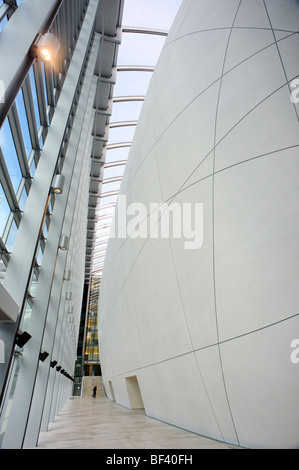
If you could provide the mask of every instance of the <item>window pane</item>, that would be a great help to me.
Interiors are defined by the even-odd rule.
[[[39,129],[41,124],[39,111],[37,94],[35,81],[34,74],[32,66],[29,72],[29,74],[31,87],[33,98],[35,114],[36,121],[37,125],[37,129]]]
[[[28,302],[27,300],[25,310],[23,316],[21,326],[22,330],[25,331],[28,329],[32,312],[32,308]]]
[[[41,244],[38,249],[37,255],[37,259],[36,257],[38,265],[41,266],[42,264],[43,256],[43,252],[41,246]]]
[[[116,182],[103,183],[102,189],[102,193],[107,193],[111,191],[114,191],[119,190],[120,185],[120,181],[114,181]]]
[[[0,32],[2,31],[4,27],[7,23],[8,22],[7,17],[8,16],[5,16],[0,23]]]
[[[114,177],[122,177],[125,169],[125,165],[118,165],[120,166],[109,167],[104,169],[104,179]]]
[[[122,47],[120,47],[118,57],[118,65],[127,65],[131,64],[138,65],[144,65],[155,66],[159,57],[160,53],[165,42],[165,36],[158,36],[142,34],[123,33],[122,40]],[[146,62],[145,59],[145,50],[146,52]]]
[[[10,210],[4,191],[2,186],[0,183],[0,236],[2,237],[10,212]]]
[[[21,211],[24,211],[25,206],[27,199],[28,196],[27,193],[25,186],[22,191],[21,196],[19,202],[19,206]]]
[[[133,139],[136,128],[135,126],[123,126],[125,127],[121,127],[111,128],[109,132],[109,144],[123,142],[131,142]]]
[[[107,150],[106,157],[106,163],[118,162],[119,161],[127,160],[130,149],[130,147],[122,147],[124,148],[109,149]]]
[[[13,221],[10,229],[8,237],[6,241],[6,247],[9,252],[11,252],[12,251],[15,240],[17,233],[17,226],[15,222],[16,221]]]
[[[20,167],[15,147],[8,119],[7,118],[4,122],[3,126],[0,131],[0,144],[4,158],[5,158],[6,163],[10,176],[14,190],[17,192],[22,176]]]
[[[33,178],[36,170],[36,168],[35,161],[33,160],[30,167],[30,173]]]
[[[37,283],[38,283],[38,279],[35,272],[33,271],[32,277],[29,289],[29,292],[32,297],[35,297],[36,293]],[[30,318],[31,312],[29,309],[27,316],[28,323]]]
[[[150,81],[152,77],[152,72],[138,71],[123,71],[118,73],[117,77],[117,81],[114,88],[114,96],[142,96],[146,94]]]
[[[28,160],[28,158],[32,149],[32,145],[30,136],[29,132],[28,123],[25,107],[24,103],[23,94],[21,90],[16,98],[16,102],[20,124],[22,131],[25,149],[27,157]]]
[[[42,135],[41,134],[39,141],[39,148],[42,149],[43,149],[43,146],[44,144]]]
[[[42,65],[42,76],[44,89],[44,93],[45,97],[46,107],[48,106],[48,98],[47,93],[46,80],[45,75],[46,71],[45,73],[45,68],[44,63],[40,64]]]
[[[138,102],[130,101],[132,102],[123,102],[117,103],[117,102],[113,104],[112,116],[111,117],[111,122],[126,121],[137,121],[139,117],[143,103],[142,101]],[[126,73],[128,72],[123,72]]]

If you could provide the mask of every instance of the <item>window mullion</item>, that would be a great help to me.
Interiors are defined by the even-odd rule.
[[[9,6],[11,5],[3,4],[0,7],[0,23],[4,18],[7,14],[8,14],[11,7]]]
[[[38,100],[38,105],[40,113],[41,124],[46,127],[48,127],[47,118],[47,114],[45,97],[44,90],[41,65],[39,61],[36,61],[33,66],[36,85],[37,94]]]
[[[11,180],[6,164],[1,148],[0,149],[0,177],[1,183],[7,199],[9,206],[12,211],[17,211],[19,210],[19,206]]]
[[[29,77],[27,76],[22,88],[26,112],[27,114],[28,125],[33,149],[38,151],[39,147],[38,128],[37,130],[35,115],[34,106]]]
[[[9,174],[4,157],[0,147],[0,179],[8,204],[11,212],[8,218],[2,239],[6,240],[10,230],[13,219],[18,227],[21,220],[21,213],[16,195],[15,194],[14,190]]]

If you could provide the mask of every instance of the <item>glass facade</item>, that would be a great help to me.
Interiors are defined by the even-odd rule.
[[[50,31],[57,36],[67,56],[60,55],[56,64],[49,63],[45,64],[38,60],[34,62],[28,73],[11,109],[0,130],[0,212],[1,216],[0,225],[0,240],[1,254],[6,253],[0,258],[3,263],[2,272],[4,273],[9,261],[17,231],[31,186],[41,157],[43,148],[59,98],[74,48],[76,36],[65,36],[61,26],[67,14],[71,14],[72,6],[70,0],[64,1],[52,24]],[[77,16],[72,15],[73,23],[68,29],[72,28],[77,32],[82,24],[82,13],[89,2],[81,0],[78,4]],[[17,2],[17,6],[11,7],[14,2],[4,3],[0,8],[0,19],[2,8],[7,12],[5,17],[9,18],[21,2]],[[41,238],[41,245],[38,256],[40,261],[46,237],[42,233]],[[51,210],[47,210],[46,223],[49,230]],[[50,203],[53,207],[55,198],[52,194]],[[64,150],[65,152],[68,141],[66,136]]]
[[[86,336],[84,358],[84,367],[85,375],[99,375],[100,367],[100,359],[98,337],[98,307],[100,291],[100,278],[93,277],[91,280],[89,300],[87,321],[86,330]]]
[[[74,371],[82,304],[90,188],[91,156],[97,164],[97,156],[92,151],[93,137],[92,126],[94,98],[103,85],[97,76],[100,72],[97,64],[103,51],[101,45],[101,17],[103,11],[98,0],[67,0],[57,1],[39,0],[34,11],[30,1],[18,2],[0,2],[0,35],[5,30],[8,34],[1,36],[0,53],[1,63],[11,67],[11,77],[7,72],[4,92],[11,89],[9,81],[16,79],[19,84],[7,114],[3,111],[7,94],[1,95],[0,112],[1,121],[0,132],[0,281],[11,305],[18,310],[16,319],[2,322],[2,298],[0,298],[0,338],[5,347],[5,359],[0,364],[0,448],[24,448],[36,445],[39,431],[46,428],[58,413],[65,399],[73,393]],[[55,62],[45,63],[29,54],[17,64],[9,56],[9,45],[5,46],[5,38],[12,34],[22,42],[33,41],[43,24],[51,25],[49,30],[61,43]],[[99,368],[96,313],[94,305],[88,319],[88,359]],[[61,193],[54,191],[53,184],[56,175],[63,175],[64,183]],[[120,6],[111,30],[106,32],[108,45],[109,36],[114,37],[119,20]],[[19,26],[30,12],[32,19],[21,32]],[[21,344],[22,335],[29,333],[29,344]],[[8,21],[20,4],[19,12],[14,21]],[[20,65],[30,60],[32,64],[26,71]],[[112,64],[109,60],[110,69],[103,71],[103,76],[110,75]],[[62,237],[67,240],[66,249],[61,244]],[[1,69],[0,84],[4,83]],[[113,49],[118,46],[112,40]]]

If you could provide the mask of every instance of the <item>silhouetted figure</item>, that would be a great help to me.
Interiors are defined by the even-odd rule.
[[[93,397],[95,398],[96,397],[97,387],[98,386],[94,386],[93,389]]]

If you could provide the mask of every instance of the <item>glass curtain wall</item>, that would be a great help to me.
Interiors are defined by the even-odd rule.
[[[100,286],[101,282],[99,277],[92,277],[91,281],[89,301],[87,322],[86,331],[86,337],[84,359],[84,367],[85,375],[100,375],[100,360],[98,340],[98,304],[100,292]]]
[[[35,175],[43,156],[43,151],[59,101],[63,87],[90,0],[76,0],[76,8],[72,0],[63,0],[49,31],[57,37],[60,43],[60,49],[55,62],[43,63],[39,59],[35,59],[18,93],[0,130],[0,282],[4,283],[8,266],[10,262],[19,228],[22,220],[28,197],[35,179]],[[19,331],[25,331],[29,326],[37,288],[41,271],[55,204],[58,196],[55,192],[50,192],[44,209],[31,271],[29,275],[26,292],[18,324]],[[6,383],[10,386],[1,389],[0,446],[4,435],[11,410],[22,359],[23,348],[16,346]],[[79,80],[77,91],[73,99],[72,111],[69,115],[57,160],[55,174],[61,174],[63,170],[74,118],[82,84]],[[0,34],[4,33],[9,21],[22,1],[0,1]],[[0,323],[1,338],[5,337],[6,325]],[[3,64],[5,59],[1,58]]]

